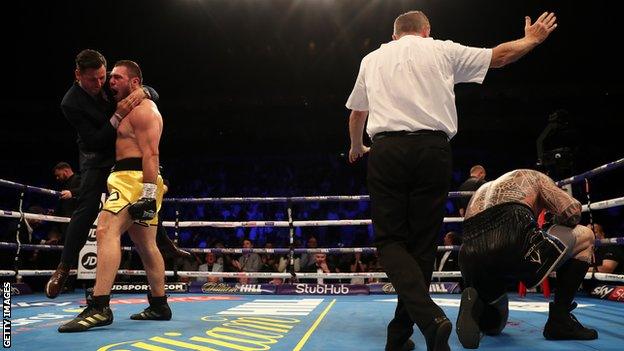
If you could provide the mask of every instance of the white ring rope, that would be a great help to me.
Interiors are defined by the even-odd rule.
[[[167,198],[163,199],[163,202],[168,203],[244,203],[248,202],[261,203],[285,203],[290,202],[294,203],[307,202],[339,202],[362,201],[366,201],[370,200],[370,195],[336,195],[334,196],[310,196],[288,197],[232,197],[214,198],[210,197],[202,198]],[[451,191],[447,193],[449,198],[471,197],[475,191]]]
[[[178,271],[177,275],[181,277],[196,277],[237,278],[264,278],[271,279],[275,278],[288,279],[292,278],[303,279],[316,279],[320,278],[329,279],[373,278],[384,279],[388,276],[383,272],[351,273],[295,273],[294,276],[289,273],[265,272],[217,272],[195,271]],[[601,273],[587,273],[584,279],[612,282],[624,282],[624,275],[619,274]],[[53,274],[54,270],[20,270],[18,275],[25,276],[48,276]],[[461,278],[462,276],[460,271],[434,271],[432,278]],[[128,276],[146,276],[145,270],[118,270],[117,274]],[[15,276],[15,271],[1,270],[0,276]],[[165,276],[175,276],[174,271],[165,271]],[[69,275],[75,275],[77,270],[71,270]],[[551,273],[550,277],[556,277],[556,274]]]
[[[11,188],[20,189],[26,192],[32,192],[50,195],[55,196],[61,196],[61,192],[55,190],[38,187],[26,185],[6,180],[0,178],[0,186],[3,186]]]
[[[19,276],[50,276],[56,271],[54,270],[19,270],[18,273]],[[1,271],[0,272],[0,276],[15,276],[15,271],[3,270]],[[69,271],[69,275],[77,275],[77,270],[74,269]]]
[[[235,254],[248,254],[252,253],[263,254],[272,254],[281,255],[290,253],[290,248],[182,248],[183,250],[194,253]],[[358,253],[373,254],[378,250],[374,247],[358,247],[348,248],[341,247],[337,248],[297,248],[293,249],[293,254],[301,254],[305,253],[314,254],[318,253],[331,254],[339,254]],[[40,250],[59,251],[63,249],[63,245],[31,244],[22,244],[21,248],[26,251],[31,250]],[[624,237],[612,237],[614,238],[596,239],[594,243],[597,246],[624,245]],[[454,251],[459,251],[460,246],[456,245],[448,246],[437,246],[437,252]],[[16,243],[8,242],[0,242],[0,249],[10,249],[18,247]],[[132,251],[136,248],[129,246],[122,246],[121,251]]]
[[[179,223],[179,227],[203,227],[226,228],[253,227],[289,227],[289,221],[183,221]],[[293,227],[299,227],[334,226],[357,225],[369,225],[373,222],[369,219],[358,219],[354,220],[321,220],[293,221]],[[612,199],[596,202],[591,205],[592,210],[607,209],[624,205],[624,197],[620,197]],[[24,213],[24,218],[55,222],[68,223],[71,218],[29,213]],[[20,212],[6,210],[0,210],[0,217],[13,218],[21,218]],[[463,222],[463,217],[445,217],[443,223],[456,223]],[[175,227],[175,221],[163,221],[163,227]],[[583,205],[583,213],[589,210],[587,205]]]
[[[70,219],[69,217],[63,217],[37,214],[24,212],[23,214],[25,219],[33,219],[52,222],[69,223]],[[0,217],[11,218],[22,218],[19,212],[7,210],[0,210]]]
[[[290,248],[181,248],[189,252],[202,253],[229,254],[246,254],[250,253],[265,254],[289,254]],[[374,253],[378,250],[373,247],[356,247],[352,248],[297,248],[293,250],[295,254],[310,253],[340,254],[353,253]],[[58,251],[63,249],[63,245],[40,245],[29,244],[21,246],[23,250],[37,250],[41,249],[45,250]],[[436,251],[458,251],[461,246],[438,246]],[[5,248],[15,248],[18,244],[7,242],[0,242],[0,249]],[[122,246],[121,251],[132,251],[135,247],[126,246]]]
[[[568,184],[576,183],[581,181],[585,179],[588,179],[596,175],[624,166],[624,158],[617,160],[603,165],[586,172],[567,178],[556,182],[557,186],[562,186]]]
[[[591,210],[607,209],[624,205],[624,197],[618,197],[620,198],[615,198],[607,200],[596,202],[591,204]],[[582,209],[583,212],[588,212],[589,210],[588,206],[583,204]]]

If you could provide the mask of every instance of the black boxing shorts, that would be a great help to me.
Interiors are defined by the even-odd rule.
[[[476,288],[480,297],[487,303],[494,301],[506,292],[507,284],[519,280],[524,281],[528,289],[537,286],[554,269],[568,258],[575,244],[575,240],[570,228],[555,226],[548,229],[557,235],[551,235],[539,229],[533,211],[527,204],[511,202],[493,206],[464,221],[463,243],[459,255],[459,265],[466,285]]]

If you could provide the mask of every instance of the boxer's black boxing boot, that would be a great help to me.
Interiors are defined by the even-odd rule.
[[[57,330],[62,333],[73,332],[82,332],[94,327],[97,327],[109,325],[113,322],[113,315],[109,305],[110,295],[94,296],[87,295],[87,307],[75,318],[69,322],[62,325]]]
[[[131,320],[170,320],[172,317],[172,313],[170,308],[167,303],[167,295],[159,297],[154,297],[148,294],[148,299],[150,306],[145,309],[141,312],[136,314],[131,315]]]
[[[489,336],[495,336],[500,334],[507,324],[509,314],[508,303],[508,298],[507,294],[504,294],[494,301],[487,303],[483,302],[483,311],[479,320],[479,328],[482,333]]]
[[[549,317],[543,331],[543,336],[549,340],[593,340],[598,338],[598,334],[596,330],[584,327],[571,312],[576,306],[575,304],[566,307],[553,303],[549,303]]]
[[[458,317],[456,324],[456,332],[460,342],[464,348],[471,349],[475,349],[479,347],[481,335],[479,324],[480,317],[483,311],[483,303],[479,298],[477,291],[471,287],[467,287],[462,293],[460,307]]]
[[[589,266],[587,262],[572,258],[570,259],[557,269],[557,287],[555,294],[554,302],[549,304],[549,317],[543,331],[544,337],[549,340],[592,340],[598,337],[597,330],[586,328],[580,324],[576,318],[571,312],[577,306],[573,301],[574,295],[584,278]]]

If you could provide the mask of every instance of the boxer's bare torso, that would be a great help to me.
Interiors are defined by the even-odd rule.
[[[142,157],[143,155],[135,134],[136,122],[139,122],[139,119],[146,119],[151,120],[150,123],[158,123],[158,136],[157,143],[160,138],[163,127],[163,123],[161,115],[158,110],[155,103],[151,100],[145,99],[122,120],[117,130],[116,149],[116,158],[117,160],[134,157]]]
[[[514,202],[528,205],[536,216],[544,209],[554,213],[556,222],[563,225],[574,226],[580,221],[580,203],[555,185],[553,180],[544,174],[533,170],[521,169],[506,173],[500,177],[481,186],[472,197],[466,210],[465,219],[469,218],[489,208],[502,203]]]

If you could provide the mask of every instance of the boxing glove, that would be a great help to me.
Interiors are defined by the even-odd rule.
[[[132,219],[137,220],[150,220],[154,218],[157,213],[156,196],[156,191],[157,187],[156,184],[150,183],[143,183],[143,192],[141,197],[138,201],[134,203],[129,206],[128,211]]]

